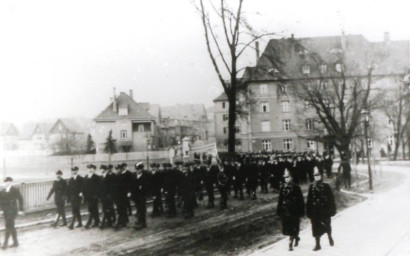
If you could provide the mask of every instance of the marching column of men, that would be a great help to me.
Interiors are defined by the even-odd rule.
[[[151,171],[145,170],[141,162],[135,165],[135,171],[129,171],[125,163],[116,166],[108,165],[100,165],[101,175],[96,173],[97,166],[91,164],[87,165],[88,173],[84,178],[78,174],[78,167],[72,167],[72,176],[67,183],[62,178],[62,171],[56,172],[57,178],[54,182],[47,199],[54,193],[57,210],[56,219],[52,226],[56,226],[61,217],[63,221],[62,226],[67,224],[64,205],[66,200],[71,203],[73,217],[69,228],[73,230],[76,220],[78,228],[82,226],[80,208],[82,201],[87,202],[89,215],[85,228],[96,227],[103,229],[107,227],[113,227],[117,230],[126,226],[129,222],[130,201],[136,206],[136,220],[134,229],[142,229],[147,227],[146,215],[147,211],[147,198],[152,197],[152,217],[157,217],[164,214],[168,219],[177,216],[177,208],[180,207],[183,217],[192,219],[198,200],[202,200],[204,190],[207,196],[207,208],[214,208],[214,190],[218,189],[220,196],[220,210],[228,208],[228,197],[233,189],[235,199],[244,200],[244,187],[250,200],[258,199],[256,193],[259,185],[261,193],[279,193],[279,199],[277,213],[281,216],[284,234],[290,236],[289,250],[293,250],[293,243],[297,246],[299,239],[299,218],[304,215],[304,202],[299,185],[311,183],[307,204],[307,216],[312,219],[313,234],[317,242],[315,249],[320,249],[320,236],[324,233],[328,234],[330,243],[334,243],[331,236],[330,217],[335,214],[335,206],[330,187],[317,178],[317,175],[331,177],[333,161],[329,155],[321,156],[305,154],[239,154],[235,158],[207,164],[203,162],[177,162],[173,165],[166,163],[161,164],[154,163],[150,165]],[[318,205],[322,207],[334,207],[324,214],[319,215],[320,210],[314,209]],[[101,200],[102,207],[102,218],[100,222],[98,205]],[[317,201],[327,197],[327,206],[321,204]],[[163,195],[165,200],[165,210],[163,204]],[[319,193],[328,193],[324,197]]]

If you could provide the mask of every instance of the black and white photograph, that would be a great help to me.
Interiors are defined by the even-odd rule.
[[[410,2],[402,0],[329,1],[216,0],[1,0],[0,9],[0,254],[21,256],[226,256],[409,256],[410,252],[410,17]]]

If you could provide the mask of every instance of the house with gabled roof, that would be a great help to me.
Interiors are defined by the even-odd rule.
[[[32,122],[30,123],[26,123],[22,128],[18,140],[19,150],[27,152],[31,155],[45,154],[46,155],[51,153],[51,147],[49,142],[50,136],[49,132],[53,125],[53,123],[36,123]]]
[[[87,134],[83,127],[80,126],[75,120],[68,118],[60,118],[52,125],[49,131],[49,142],[54,153],[64,153],[79,152],[83,150],[85,143]]]
[[[0,123],[0,151],[5,151],[16,150],[18,147],[17,140],[19,133],[18,129],[16,127],[13,123],[3,122],[4,123]]]
[[[157,120],[158,122],[161,114],[159,107],[155,106],[151,109],[149,103],[137,103],[133,98],[132,90],[129,95],[121,91],[119,95],[115,95],[115,88],[114,90],[114,94],[110,104],[99,114],[93,119],[95,126],[95,141],[97,153],[103,153],[106,141],[110,131],[112,131],[112,137],[116,142],[117,150],[121,152],[156,150],[158,147],[159,130]]]

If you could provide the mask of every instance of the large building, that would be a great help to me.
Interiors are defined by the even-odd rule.
[[[318,119],[313,108],[298,98],[290,88],[290,84],[296,84],[300,81],[311,83],[323,82],[325,77],[336,74],[336,79],[340,77],[340,71],[343,65],[349,65],[350,71],[347,75],[353,77],[366,76],[366,67],[371,63],[377,64],[372,75],[376,78],[373,86],[383,89],[400,85],[404,75],[408,72],[409,64],[409,41],[392,41],[386,32],[384,42],[370,42],[361,35],[347,35],[343,34],[339,36],[306,38],[287,38],[270,40],[263,53],[259,58],[255,67],[247,67],[242,79],[248,81],[248,88],[254,102],[250,108],[249,115],[243,118],[238,118],[236,130],[237,146],[238,151],[270,151],[274,150],[295,151],[323,150],[324,145],[317,140],[319,126]],[[214,100],[215,110],[215,128],[217,144],[220,149],[226,149],[228,134],[228,103],[227,96],[223,93]],[[375,140],[371,142],[375,153],[390,143],[393,130],[386,126],[382,135],[373,135]],[[381,122],[385,126],[387,118],[379,111],[373,115],[379,117],[373,122]],[[336,56],[339,52],[343,54],[344,59],[342,64]]]

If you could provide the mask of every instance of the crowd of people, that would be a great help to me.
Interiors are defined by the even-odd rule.
[[[126,163],[114,165],[102,165],[98,167],[91,163],[86,166],[88,174],[83,177],[78,174],[79,168],[75,166],[71,168],[71,177],[67,180],[63,179],[63,174],[61,170],[56,171],[56,178],[47,196],[47,201],[54,195],[57,212],[56,218],[51,226],[56,227],[61,219],[61,226],[68,226],[71,230],[77,227],[83,227],[82,217],[80,212],[81,206],[85,202],[88,208],[88,219],[83,228],[87,229],[97,227],[101,229],[110,228],[118,230],[128,225],[132,214],[132,203],[136,209],[136,221],[134,228],[138,230],[147,227],[147,200],[152,197],[152,208],[151,217],[164,216],[168,218],[176,217],[179,207],[184,218],[192,218],[199,201],[203,200],[206,194],[207,208],[215,208],[215,198],[214,194],[217,188],[220,195],[219,206],[221,210],[228,208],[228,194],[239,200],[256,200],[258,187],[260,187],[260,193],[279,193],[279,203],[285,205],[278,205],[278,215],[287,216],[290,210],[286,208],[294,198],[288,202],[287,196],[291,188],[299,188],[299,184],[312,183],[311,188],[315,183],[315,171],[321,176],[332,177],[333,158],[325,153],[323,156],[305,153],[276,153],[272,154],[254,153],[238,154],[234,157],[215,161],[211,158],[201,161],[166,163],[152,163],[148,172],[141,161],[135,165],[135,170],[130,170]],[[296,213],[296,218],[282,218],[284,226],[284,234],[290,234],[292,241],[298,242],[299,218],[303,216],[301,211]],[[6,236],[5,246],[11,234],[17,246],[18,244],[13,222]],[[66,203],[70,203],[72,211],[72,220],[68,223],[65,212]],[[291,222],[296,225],[291,228],[292,232],[285,231]],[[20,205],[22,206],[22,198],[17,196]],[[317,200],[318,196],[313,196],[313,201]],[[100,206],[103,210],[100,217]],[[311,201],[308,197],[307,206]],[[308,207],[308,218],[310,211]]]

